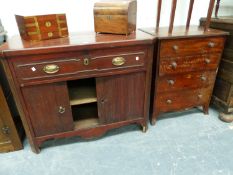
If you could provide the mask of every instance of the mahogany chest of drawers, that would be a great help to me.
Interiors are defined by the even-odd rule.
[[[214,30],[210,30],[204,33],[203,30],[195,27],[190,28],[188,32],[184,28],[176,27],[171,35],[166,34],[166,29],[162,29],[157,33],[153,34],[158,38],[156,46],[157,53],[155,53],[153,69],[153,82],[152,87],[154,95],[153,104],[153,112],[151,120],[152,124],[155,124],[159,113],[183,110],[193,107],[202,106],[205,114],[208,114],[208,108],[219,63],[224,45],[226,33]],[[142,29],[148,33],[153,29]]]
[[[219,117],[225,121],[233,121],[233,16],[229,16],[227,17],[220,17],[211,19],[210,26],[212,28],[223,30],[229,32],[230,34],[227,38],[226,43],[223,54],[220,64],[219,69],[217,76],[216,82],[214,88],[212,99],[212,102],[221,112]],[[202,17],[201,21],[201,25],[205,25],[206,19]]]
[[[139,31],[128,36],[122,35],[108,35],[100,34],[96,36],[95,33],[84,33],[66,38],[51,40],[47,40],[31,44],[31,42],[22,41],[23,45],[17,44],[20,38],[13,38],[1,48],[2,52],[1,59],[5,69],[20,111],[27,136],[34,152],[38,153],[43,142],[49,139],[61,138],[73,136],[80,136],[84,138],[90,138],[102,135],[108,130],[130,124],[140,124],[145,132],[146,131],[149,112],[150,87],[154,42],[153,37],[145,33]]]

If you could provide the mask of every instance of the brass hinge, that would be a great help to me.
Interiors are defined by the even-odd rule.
[[[8,126],[4,126],[3,128],[2,126],[2,133],[8,135],[10,132],[10,128]]]

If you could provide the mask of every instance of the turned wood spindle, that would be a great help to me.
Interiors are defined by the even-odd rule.
[[[171,34],[173,30],[173,26],[174,22],[175,14],[177,2],[177,0],[173,0],[172,3],[171,13],[170,18],[169,30],[169,34]]]
[[[205,33],[206,31],[209,27],[210,26],[210,22],[213,10],[215,4],[215,0],[210,0],[209,7],[206,20],[206,24],[204,30]]]
[[[159,30],[160,18],[161,11],[162,1],[163,0],[158,0],[157,11],[157,15],[156,28],[156,32],[160,31]]]
[[[190,0],[189,8],[187,20],[186,25],[186,30],[188,30],[190,25],[190,22],[192,14],[194,2],[194,0]]]
[[[218,17],[218,13],[220,4],[220,0],[217,0],[215,10],[215,17],[217,18]]]

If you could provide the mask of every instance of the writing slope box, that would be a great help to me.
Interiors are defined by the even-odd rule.
[[[94,8],[94,18],[95,32],[98,33],[107,33],[120,34],[124,34],[128,35],[130,33],[134,32],[136,29],[136,21],[137,5],[137,1],[135,0],[125,0],[121,1],[103,1],[95,3]]]
[[[21,37],[25,40],[44,40],[57,38],[66,37],[68,36],[68,28],[65,14],[51,14],[49,15],[27,16],[23,16],[15,15],[16,20]]]

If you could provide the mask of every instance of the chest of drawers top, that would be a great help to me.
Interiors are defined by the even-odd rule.
[[[56,52],[57,53],[66,51],[67,52],[89,50],[105,48],[109,48],[129,46],[136,45],[152,44],[154,41],[154,37],[148,34],[141,31],[137,31],[127,36],[123,35],[103,34],[97,34],[94,32],[70,33],[70,36],[65,38],[60,38],[51,40],[37,41],[26,41],[21,39],[20,36],[14,36],[7,41],[4,45],[0,47],[1,53],[7,56],[33,55],[36,54],[48,54]]]

